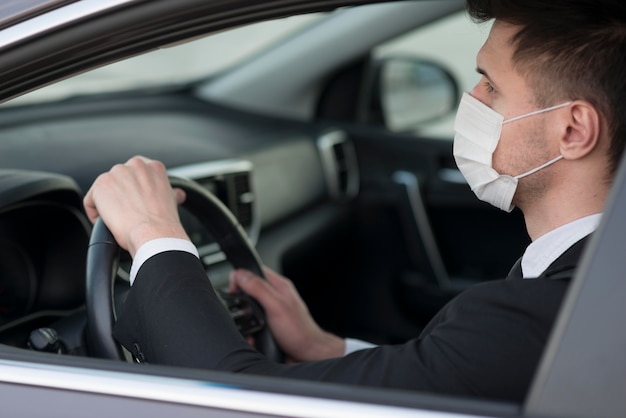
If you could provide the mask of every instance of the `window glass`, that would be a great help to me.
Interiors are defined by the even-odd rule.
[[[252,24],[214,34],[191,42],[167,46],[158,50],[99,68],[40,89],[8,102],[3,106],[51,101],[87,94],[112,92],[152,87],[184,85],[194,81],[208,78],[215,74],[249,58],[323,17],[322,13],[295,16]]]
[[[397,38],[378,47],[374,52],[376,58],[394,57],[392,56],[411,57],[429,60],[444,66],[452,75],[459,85],[460,91],[470,91],[479,79],[476,69],[476,54],[486,39],[490,29],[490,24],[484,24],[478,25],[472,22],[465,12],[460,12]],[[454,134],[454,112],[442,119],[426,122],[417,126],[415,130],[421,134],[451,140]]]

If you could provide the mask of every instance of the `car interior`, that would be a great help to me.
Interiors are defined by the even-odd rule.
[[[164,162],[172,175],[195,180],[222,200],[242,225],[264,264],[292,279],[319,324],[331,332],[379,343],[398,343],[416,335],[429,319],[449,299],[469,285],[504,276],[528,241],[519,213],[508,216],[478,202],[455,172],[450,141],[386,129],[380,112],[381,92],[372,93],[367,123],[355,116],[365,77],[383,78],[383,69],[388,62],[370,56],[374,40],[363,40],[347,54],[337,53],[327,58],[315,75],[299,74],[292,84],[310,83],[312,76],[323,81],[317,84],[312,120],[299,121],[297,105],[288,104],[293,114],[282,113],[277,106],[261,114],[237,102],[237,88],[246,91],[252,83],[263,85],[263,74],[251,71],[268,60],[297,60],[304,52],[290,56],[295,44],[311,44],[319,32],[333,28],[332,15],[297,37],[293,37],[216,79],[189,85],[79,95],[62,100],[7,107],[0,112],[0,131],[3,141],[0,163],[6,170],[37,170],[42,176],[24,184],[16,171],[6,173],[21,181],[16,186],[7,180],[4,192],[21,196],[5,200],[2,221],[7,258],[12,262],[5,265],[1,341],[26,348],[30,332],[42,327],[56,327],[69,353],[86,353],[79,327],[68,337],[56,323],[75,316],[83,301],[86,245],[91,227],[82,214],[81,198],[98,174],[138,153]],[[183,213],[183,220],[206,265],[215,287],[225,287],[229,265],[213,238],[193,217]],[[117,281],[126,282],[130,260],[123,255]],[[459,88],[453,84],[450,95],[456,102]],[[272,100],[276,102],[291,92],[277,92]],[[29,222],[35,212],[40,226]],[[451,106],[442,114],[447,117],[455,108]],[[27,226],[33,233],[25,235],[20,232]],[[278,77],[274,68],[267,78]],[[406,10],[389,10],[396,15]],[[326,66],[334,71],[322,74]],[[14,277],[28,278],[17,283]]]
[[[380,54],[382,44],[397,42],[413,30],[427,30],[464,10],[462,1],[391,2],[318,13],[310,22],[207,77],[195,76],[181,82],[107,89],[108,78],[95,75],[85,90],[60,95],[49,85],[52,99],[17,98],[0,106],[0,343],[8,357],[21,358],[21,351],[42,351],[35,361],[64,364],[63,356],[95,370],[127,370],[134,365],[97,360],[99,349],[90,346],[86,334],[88,318],[85,296],[90,291],[85,275],[92,226],[83,212],[82,197],[99,174],[137,154],[164,161],[172,178],[192,179],[212,194],[233,214],[262,263],[291,279],[321,327],[336,334],[382,344],[400,343],[417,335],[433,315],[454,296],[473,284],[504,277],[529,242],[520,211],[507,214],[477,200],[460,176],[452,157],[452,137],[436,125],[450,122],[466,83],[433,57],[400,53]],[[216,374],[221,383],[273,390],[316,393],[328,398],[348,396],[393,405],[441,405],[437,396],[406,397],[401,392],[310,386],[305,383]],[[216,289],[225,289],[234,264],[207,226],[183,206],[180,216]],[[458,400],[447,404],[451,411],[479,410],[482,414],[516,415],[519,406]],[[128,288],[130,257],[122,251],[114,274],[113,303],[121,305]],[[425,107],[421,120],[406,120],[403,112],[412,102],[411,89],[427,97],[443,97],[440,108]],[[142,370],[148,375],[205,379],[203,372],[148,366]],[[174,35],[166,51],[182,47]],[[141,69],[138,73],[148,79],[152,70]]]

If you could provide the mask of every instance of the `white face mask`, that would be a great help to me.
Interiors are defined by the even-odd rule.
[[[457,112],[455,123],[455,132],[453,152],[457,165],[472,190],[480,200],[487,202],[498,208],[508,212],[512,211],[514,207],[511,203],[516,190],[519,179],[534,173],[550,165],[563,158],[561,155],[527,172],[514,177],[497,173],[492,167],[492,156],[498,144],[501,135],[502,125],[528,117],[567,106],[570,102],[535,111],[509,119],[505,121],[504,117],[468,93],[464,93]]]

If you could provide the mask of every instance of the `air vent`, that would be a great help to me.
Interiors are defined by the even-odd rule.
[[[253,245],[257,242],[260,226],[260,221],[256,208],[256,198],[253,187],[252,174],[252,164],[245,160],[223,160],[211,162],[189,165],[168,170],[171,175],[192,179],[196,181],[220,199],[231,211],[246,232],[250,241]]]
[[[248,230],[252,227],[253,221],[253,207],[255,200],[255,196],[251,188],[250,174],[249,172],[233,174],[231,177],[233,192],[232,210],[235,215],[244,229]]]
[[[358,193],[359,185],[359,177],[358,166],[353,145],[343,131],[331,131],[320,137],[318,141],[318,146],[320,150],[329,193],[332,198],[341,200],[355,197]]]

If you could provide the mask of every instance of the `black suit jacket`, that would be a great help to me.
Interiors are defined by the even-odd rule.
[[[342,358],[292,365],[273,363],[250,347],[238,332],[229,316],[218,300],[198,259],[188,253],[168,252],[152,257],[141,268],[118,319],[114,332],[115,338],[138,357],[150,363],[336,382],[423,391],[522,402],[529,386],[575,266],[582,251],[584,240],[572,247],[556,261],[537,279],[525,280],[512,270],[507,279],[477,285],[462,293],[441,310],[418,337],[402,345],[384,346],[355,352]]]

